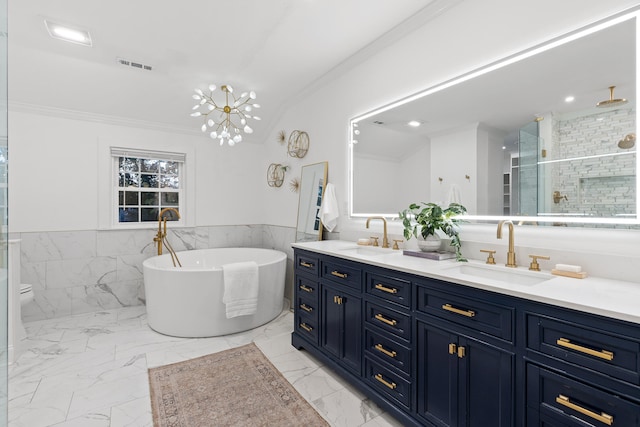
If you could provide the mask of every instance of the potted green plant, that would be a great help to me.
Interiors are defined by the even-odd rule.
[[[405,239],[409,240],[412,236],[426,240],[431,236],[437,236],[439,242],[439,237],[435,231],[440,230],[451,239],[450,245],[455,249],[456,259],[459,261],[468,261],[461,255],[461,243],[458,231],[458,224],[464,221],[458,217],[466,213],[466,209],[463,205],[456,203],[451,203],[447,208],[443,208],[434,203],[422,203],[420,204],[411,203],[409,208],[400,212],[399,215],[403,222]]]

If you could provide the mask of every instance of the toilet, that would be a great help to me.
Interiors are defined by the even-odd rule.
[[[34,299],[34,294],[33,290],[32,285],[28,284],[20,284],[20,304],[22,309],[23,307]]]

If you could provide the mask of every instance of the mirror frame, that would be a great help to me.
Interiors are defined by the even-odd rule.
[[[353,208],[353,146],[357,141],[355,131],[359,122],[377,114],[446,89],[546,51],[626,21],[636,19],[636,82],[638,78],[640,63],[640,6],[636,6],[560,36],[548,40],[542,43],[481,67],[469,72],[447,80],[414,94],[395,101],[351,119],[349,123],[348,176],[348,192],[349,212],[350,218],[367,217],[375,215],[390,218],[396,218],[397,214],[373,212],[369,213],[354,213]],[[476,222],[485,222],[494,223],[498,221],[507,219],[515,222],[548,223],[595,224],[636,225],[640,224],[640,159],[636,150],[636,210],[634,218],[600,218],[541,216],[510,216],[488,215],[466,215],[464,219]],[[635,100],[639,100],[640,88],[636,83]],[[636,134],[638,134],[638,121],[636,117]]]
[[[301,223],[301,207],[303,196],[303,192],[305,180],[304,179],[305,169],[308,171],[315,167],[323,166],[323,183],[320,201],[324,200],[324,195],[327,183],[328,173],[328,162],[325,161],[302,166],[301,170],[299,190],[299,194],[295,242],[313,241],[310,239],[299,239],[299,233],[300,233],[298,229]],[[323,224],[319,217],[316,218],[319,224],[318,229],[317,240],[322,240],[323,232]],[[321,203],[317,205],[317,199],[312,192],[309,196],[311,200],[316,200],[316,204],[308,206],[320,209]],[[301,233],[304,235],[311,235],[311,233]],[[314,190],[313,186],[310,190]],[[320,214],[318,210],[318,215]]]

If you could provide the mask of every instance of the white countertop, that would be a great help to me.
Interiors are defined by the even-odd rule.
[[[596,277],[589,277],[582,279],[551,275],[550,271],[533,272],[528,270],[528,259],[525,266],[520,266],[515,269],[497,265],[488,266],[482,261],[471,260],[467,263],[458,263],[455,259],[439,261],[403,255],[401,250],[384,249],[377,247],[359,246],[354,242],[335,240],[293,243],[293,247],[333,256],[430,278],[438,279],[476,288],[596,314],[640,324],[640,283],[614,280]],[[531,278],[541,282],[532,284],[515,284],[504,281],[461,272],[458,268],[467,264],[479,272],[496,271],[508,274],[512,272],[526,281]]]

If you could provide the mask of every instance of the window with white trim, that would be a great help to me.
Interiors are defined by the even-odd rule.
[[[113,161],[115,187],[114,196],[114,224],[127,225],[150,223],[158,221],[158,215],[163,208],[173,208],[182,214],[185,205],[184,196],[183,173],[186,154],[177,153],[136,150],[111,147],[111,154]],[[169,221],[180,221],[177,215],[171,210],[162,215]]]

